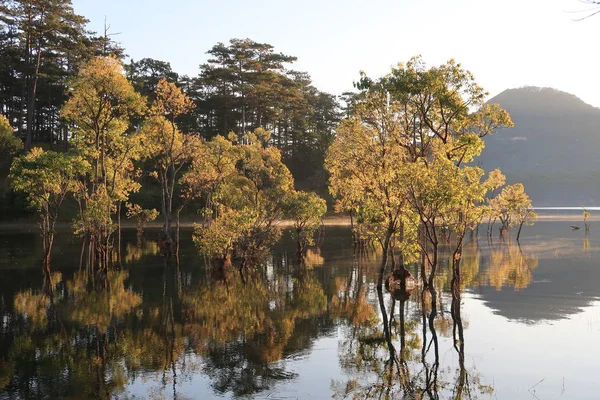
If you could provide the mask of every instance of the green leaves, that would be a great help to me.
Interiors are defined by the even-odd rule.
[[[475,82],[473,75],[453,60],[441,65],[428,68],[422,58],[416,57],[391,69],[389,74],[379,79],[371,79],[361,72],[361,79],[357,87],[361,92],[353,97],[353,113],[339,125],[336,138],[328,151],[325,165],[330,174],[330,192],[339,198],[338,209],[349,211],[357,216],[355,230],[369,239],[375,238],[384,243],[383,238],[399,238],[400,247],[416,241],[416,229],[421,226],[426,228],[427,241],[438,246],[437,227],[456,234],[461,239],[467,229],[471,229],[483,218],[485,194],[503,185],[499,171],[483,182],[484,171],[477,167],[465,165],[474,161],[484,147],[483,137],[498,129],[513,126],[508,113],[496,105],[484,104],[486,92]]]
[[[23,150],[23,144],[21,140],[15,135],[11,126],[9,122],[5,116],[1,115],[0,116],[0,168],[4,167],[6,162],[10,162],[14,156]]]
[[[504,227],[507,228],[510,226],[522,224],[531,225],[537,218],[537,214],[533,211],[531,201],[525,192],[522,183],[518,183],[504,187],[500,194],[490,201],[491,213],[502,221]]]
[[[279,237],[280,231],[274,224],[281,218],[292,215],[292,207],[298,225],[313,226],[326,210],[324,201],[314,194],[293,191],[293,178],[281,159],[281,153],[275,147],[264,147],[268,133],[259,129],[244,140],[247,144],[236,144],[220,136],[200,145],[200,151],[195,154],[191,169],[182,178],[186,196],[205,197],[207,201],[206,223],[196,227],[194,239],[200,251],[210,256],[226,259],[236,255],[242,258],[252,257],[256,254],[262,252]]]
[[[50,151],[45,151],[40,148],[33,148],[30,152],[14,160],[9,177],[14,190],[26,194],[30,206],[40,212],[48,212],[45,210],[59,207],[67,193],[75,190],[77,177],[89,170],[89,164],[77,155]]]
[[[310,192],[296,191],[290,191],[287,195],[284,207],[284,216],[293,222],[293,227],[297,235],[297,240],[300,248],[303,249],[307,245],[313,245],[313,240],[314,232],[321,226],[323,217],[327,211],[326,201],[314,193]]]
[[[139,191],[140,185],[136,180],[138,174],[133,162],[141,157],[145,151],[139,134],[129,134],[129,119],[145,111],[145,102],[124,75],[123,68],[119,60],[113,57],[96,57],[85,64],[73,81],[71,97],[61,110],[61,115],[75,126],[74,146],[76,151],[91,167],[80,181],[76,197],[80,205],[80,218],[74,225],[76,233],[94,235],[101,243],[105,243],[114,229],[112,217],[117,210],[116,204],[121,201],[127,201],[131,192]]]

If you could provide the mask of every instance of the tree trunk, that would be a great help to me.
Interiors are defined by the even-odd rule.
[[[166,244],[170,246],[171,243],[170,230],[171,227],[170,212],[168,204],[168,194],[167,171],[161,169],[160,174],[161,181],[162,203],[162,212],[164,220],[163,231],[164,238],[163,238],[166,242]]]
[[[438,257],[438,245],[437,243],[433,243],[433,259],[431,265],[431,269],[428,280],[428,286],[433,286],[433,280],[434,280],[437,269]]]
[[[117,227],[118,231],[117,238],[117,261],[120,266],[121,262],[121,208],[122,202],[120,201],[118,202],[117,211]]]
[[[519,227],[516,238],[517,241],[519,241],[520,235],[522,228],[524,222],[520,222]]]
[[[381,288],[383,284],[383,278],[387,264],[388,252],[392,234],[393,234],[393,230],[390,228],[388,228],[385,239],[383,245],[383,252],[378,279],[377,288]]]
[[[176,227],[175,246],[176,246],[175,251],[175,253],[178,257],[180,245],[180,211],[181,213],[183,207],[181,207],[177,209],[176,214]]]

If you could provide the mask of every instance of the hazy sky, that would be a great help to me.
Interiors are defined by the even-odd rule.
[[[90,19],[89,29],[101,32],[106,17],[112,32],[121,32],[116,38],[134,60],[148,57],[170,62],[175,72],[196,76],[199,65],[207,59],[205,52],[218,42],[226,42],[231,38],[249,38],[274,45],[276,51],[299,57],[294,69],[308,71],[319,89],[337,94],[349,89],[361,70],[374,77],[386,74],[391,66],[420,54],[429,65],[439,64],[453,58],[474,73],[477,81],[493,96],[506,89],[528,85],[552,87],[572,93],[596,107],[600,107],[600,15],[580,22],[573,21],[586,14],[579,12],[589,7],[578,0],[378,0],[212,0],[73,0],[75,11]]]

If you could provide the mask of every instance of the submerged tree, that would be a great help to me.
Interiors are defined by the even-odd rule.
[[[143,209],[139,204],[126,203],[127,212],[126,213],[127,218],[130,219],[134,218],[136,221],[136,229],[138,235],[142,235],[146,223],[153,221],[157,218],[159,214],[156,209]]]
[[[488,219],[487,230],[487,236],[491,238],[492,234],[493,226],[496,221],[498,217],[493,211],[490,206],[490,201],[498,195],[498,190],[505,185],[506,181],[506,177],[499,169],[495,169],[489,173],[488,182],[490,187],[490,191],[486,197],[485,202],[487,206],[482,216],[487,215]]]
[[[589,231],[590,226],[588,220],[591,216],[591,214],[588,210],[584,208],[583,213],[583,218],[586,232],[590,232]]]
[[[501,236],[505,235],[511,226],[518,226],[518,230],[516,240],[519,240],[523,224],[530,225],[534,223],[537,218],[537,214],[533,210],[531,201],[525,192],[522,184],[518,183],[504,187],[500,194],[490,201],[491,212],[501,221],[502,225],[500,228]]]
[[[129,118],[144,111],[145,106],[142,97],[135,92],[131,84],[126,78],[120,61],[113,57],[98,57],[89,61],[81,70],[78,76],[72,83],[72,95],[61,111],[63,116],[73,124],[75,149],[91,166],[91,171],[82,182],[76,195],[79,204],[80,218],[75,224],[76,232],[87,237],[98,255],[99,269],[107,268],[109,251],[111,247],[110,239],[114,229],[113,214],[119,217],[120,203],[127,201],[130,193],[138,190],[140,186],[135,180],[136,174],[133,161],[140,158],[143,148],[139,135],[130,133]]]
[[[234,257],[242,270],[252,260],[259,259],[266,250],[280,235],[280,230],[275,223],[282,218],[287,195],[292,191],[293,180],[289,171],[282,162],[280,152],[274,147],[263,147],[269,132],[259,130],[255,133],[251,133],[244,139],[248,144],[234,145],[222,138],[217,138],[215,144],[206,148],[209,152],[216,151],[207,159],[213,170],[204,175],[198,170],[185,177],[198,186],[203,182],[205,192],[210,193],[211,199],[204,211],[206,223],[196,226],[194,240],[202,252],[221,261],[222,265],[230,263]]]
[[[378,285],[382,284],[384,271],[387,264],[391,240],[398,236],[403,255],[408,259],[412,249],[408,248],[416,237],[416,232],[407,221],[413,216],[408,207],[406,188],[402,183],[407,154],[401,144],[404,142],[403,131],[397,116],[400,110],[393,105],[388,106],[385,94],[378,92],[366,93],[360,104],[356,105],[356,113],[354,117],[343,121],[338,128],[336,138],[329,150],[326,161],[326,167],[330,174],[330,190],[332,194],[341,198],[340,207],[358,215],[358,227],[369,226],[359,234],[379,240],[383,250]]]
[[[309,246],[314,244],[314,237],[315,231],[322,225],[322,218],[327,210],[326,202],[316,194],[300,191],[293,191],[288,196],[285,206],[285,217],[291,219],[297,244],[297,252],[299,257],[303,256]]]
[[[161,184],[161,194],[162,216],[164,220],[163,232],[166,243],[170,248],[172,240],[171,228],[173,220],[173,201],[175,194],[175,187],[178,182],[180,173],[183,167],[189,163],[200,144],[200,140],[197,136],[189,134],[185,135],[180,132],[175,122],[176,118],[191,111],[194,106],[192,101],[174,84],[169,82],[165,79],[161,79],[156,86],[155,99],[150,110],[151,116],[144,126],[142,134],[143,141],[155,169],[155,174]],[[178,223],[180,209],[177,209],[176,218]]]
[[[44,253],[44,263],[48,266],[55,233],[55,227],[60,208],[68,193],[76,190],[76,182],[78,178],[89,170],[89,164],[80,157],[72,154],[59,153],[51,151],[45,151],[39,148],[33,148],[30,152],[16,159],[11,168],[10,178],[15,191],[23,192],[26,196],[30,207],[39,212],[41,233]]]
[[[386,266],[388,250],[393,237],[397,235],[402,257],[414,259],[416,254],[409,244],[419,244],[424,273],[426,258],[430,268],[429,281],[430,285],[438,264],[437,254],[440,241],[454,236],[454,247],[452,251],[459,263],[464,233],[478,225],[482,215],[482,206],[486,192],[494,188],[493,179],[482,180],[484,173],[480,168],[468,166],[484,147],[482,138],[501,128],[513,126],[508,113],[497,106],[484,103],[486,92],[476,84],[472,75],[452,60],[438,67],[427,68],[421,58],[414,58],[405,64],[400,64],[388,75],[378,80],[372,80],[363,74],[357,86],[362,91],[354,99],[354,116],[343,121],[338,130],[338,136],[329,151],[326,166],[331,174],[331,193],[341,198],[342,206],[364,214],[379,234],[384,252],[380,272],[380,283]]]

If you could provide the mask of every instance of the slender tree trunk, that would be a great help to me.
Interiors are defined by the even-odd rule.
[[[117,261],[120,266],[121,262],[121,208],[122,202],[120,201],[118,202],[117,211],[117,227],[118,231],[117,236]]]
[[[298,260],[301,262],[303,260],[304,250],[304,244],[302,238],[302,231],[301,227],[296,229],[297,249],[297,254]]]
[[[383,251],[382,258],[379,271],[377,287],[381,288],[383,284],[383,278],[387,264],[388,255],[389,247],[391,239],[393,233],[393,229],[389,226],[384,240],[383,247]]]
[[[175,253],[178,257],[180,245],[180,212],[182,211],[183,207],[183,205],[176,210],[176,227],[175,246],[176,246],[175,251]]]
[[[49,233],[47,240],[46,250],[45,252],[44,259],[43,263],[45,268],[49,275],[50,271],[50,268],[51,252],[53,244],[54,237],[54,233]]]
[[[167,172],[164,168],[160,172],[162,203],[162,212],[164,220],[163,231],[164,239],[169,246],[171,242],[170,231],[170,227],[171,223],[170,218],[170,213],[167,202],[168,202],[168,193]]]
[[[520,236],[522,228],[524,222],[520,222],[519,227],[516,238],[517,241],[519,241]]]

